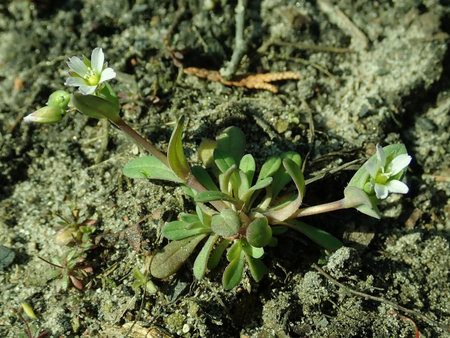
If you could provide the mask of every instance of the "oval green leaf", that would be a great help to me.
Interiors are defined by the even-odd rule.
[[[162,233],[165,238],[172,240],[180,240],[194,235],[206,233],[210,233],[212,230],[204,226],[200,221],[196,223],[188,223],[181,221],[175,221],[167,223],[162,229]]]
[[[153,276],[161,279],[166,278],[175,273],[176,273],[193,252],[198,243],[206,237],[206,233],[201,235],[193,236],[177,241],[171,241],[160,251],[154,255],[150,268],[150,271]]]
[[[260,217],[262,218],[257,218],[248,225],[246,232],[246,238],[249,244],[254,247],[259,248],[263,247],[269,243],[272,236],[272,230],[268,223],[267,217]]]
[[[220,241],[212,251],[210,255],[207,267],[210,270],[214,268],[218,265],[223,254],[225,250],[228,246],[230,244],[231,240],[226,239],[222,238]]]
[[[230,209],[223,209],[220,214],[217,214],[212,217],[211,226],[212,231],[221,236],[226,237],[232,236],[238,233],[240,226],[240,221],[239,217],[234,210]]]
[[[154,156],[145,156],[133,160],[126,164],[123,170],[123,174],[131,178],[147,178],[152,179],[165,180],[174,182],[179,183],[183,183],[183,180],[176,176],[171,169]]]
[[[211,251],[215,243],[219,237],[218,235],[210,235],[210,236],[206,242],[197,256],[194,263],[193,269],[193,273],[195,277],[199,280],[200,280],[204,277],[207,267],[207,266]]]
[[[267,266],[259,259],[256,259],[251,256],[247,254],[246,255],[246,259],[252,276],[255,281],[258,282],[262,279],[265,274],[267,274],[268,270]]]
[[[224,272],[222,280],[224,289],[228,290],[233,288],[238,285],[242,278],[243,273],[244,261],[244,252],[240,249],[239,255],[229,263]]]

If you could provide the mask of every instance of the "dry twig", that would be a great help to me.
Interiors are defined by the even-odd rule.
[[[291,71],[285,72],[254,74],[235,80],[227,80],[220,75],[219,71],[202,68],[192,67],[184,68],[184,73],[217,82],[230,86],[245,87],[251,89],[261,89],[268,90],[274,93],[278,93],[278,88],[274,85],[269,82],[271,82],[290,79],[299,80],[301,76],[296,73]]]

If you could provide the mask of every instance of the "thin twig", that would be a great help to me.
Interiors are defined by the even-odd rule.
[[[314,263],[311,265],[321,274],[325,277],[332,283],[344,289],[350,293],[364,298],[373,300],[382,303],[389,305],[398,310],[411,314],[420,318],[425,321],[438,327],[445,330],[450,331],[450,326],[443,324],[437,322],[417,311],[406,308],[396,303],[380,297],[373,296],[363,292],[357,291],[341,283],[334,278],[320,267]]]
[[[355,50],[347,48],[316,45],[312,45],[301,43],[294,43],[282,41],[268,40],[257,49],[258,53],[265,53],[269,47],[273,45],[278,46],[282,46],[293,47],[297,49],[310,51],[315,52],[324,52],[341,54],[348,53],[355,53]]]
[[[48,263],[48,264],[60,269],[64,269],[64,267],[53,263],[45,259],[40,256],[38,256],[38,258],[47,263]]]
[[[247,0],[238,0],[235,10],[236,23],[235,44],[231,60],[227,63],[226,67],[222,68],[220,71],[221,76],[227,79],[231,78],[235,73],[238,67],[240,62],[246,51],[246,44],[244,38],[245,10],[247,6]]]
[[[25,323],[27,330],[27,336],[30,338],[32,338],[33,337],[31,331],[30,327],[28,323],[23,316],[19,313],[18,315],[21,320]]]
[[[318,0],[317,3],[321,11],[325,13],[329,18],[331,22],[335,24],[343,31],[348,34],[352,37],[352,45],[361,49],[367,50],[369,44],[369,40],[365,34],[341,11],[338,7],[333,5],[327,0]]]

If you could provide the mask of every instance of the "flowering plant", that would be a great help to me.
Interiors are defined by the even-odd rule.
[[[397,193],[404,194],[408,193],[409,189],[407,185],[397,178],[401,177],[411,161],[412,157],[404,153],[400,154],[392,153],[389,159],[388,159],[384,150],[381,146],[377,145],[376,148],[377,148],[375,160],[368,161],[365,165],[365,168],[370,176],[369,181],[365,184],[364,189],[368,194],[375,194],[378,199],[384,199],[388,197],[389,193]]]
[[[83,60],[75,56],[71,57],[67,62],[67,64],[71,70],[70,74],[71,76],[66,80],[65,85],[78,87],[82,94],[87,95],[92,94],[101,87],[101,84],[116,77],[115,71],[104,63],[104,54],[101,48],[97,47],[92,52],[90,62],[87,58],[83,56]]]
[[[377,145],[377,152],[355,174],[344,191],[344,197],[337,201],[311,206],[302,206],[307,184],[303,177],[301,154],[291,151],[270,158],[258,169],[253,156],[245,153],[245,140],[243,132],[238,127],[229,127],[222,131],[215,140],[207,140],[199,146],[199,156],[204,166],[190,166],[184,154],[182,137],[185,125],[183,115],[177,122],[170,138],[166,155],[126,124],[119,116],[119,102],[113,89],[106,81],[114,78],[115,72],[104,64],[104,56],[101,48],[94,48],[90,60],[73,57],[67,62],[72,76],[67,79],[66,85],[79,87],[82,94],[71,94],[71,104],[85,115],[96,118],[107,118],[152,155],[131,160],[122,171],[127,177],[169,181],[182,185],[195,204],[195,213],[181,213],[178,220],[167,223],[161,232],[170,242],[153,257],[150,269],[152,275],[158,278],[165,278],[175,273],[194,251],[198,244],[204,243],[193,264],[194,277],[201,280],[207,271],[217,266],[221,257],[225,255],[229,263],[223,273],[223,284],[226,289],[234,288],[241,280],[246,264],[253,278],[258,282],[268,270],[262,260],[264,248],[277,245],[277,237],[289,229],[300,232],[327,250],[335,250],[343,244],[329,233],[302,222],[299,218],[346,208],[354,208],[372,217],[381,218],[377,205],[391,193],[408,193],[408,187],[401,180],[411,160],[403,144],[390,145],[383,148]]]

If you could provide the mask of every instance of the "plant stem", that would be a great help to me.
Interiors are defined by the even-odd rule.
[[[147,140],[139,134],[121,119],[114,122],[118,127],[138,144],[140,145],[150,153],[157,158],[169,168],[170,166],[166,155],[160,151],[152,144]],[[189,174],[185,182],[186,185],[198,192],[204,191],[208,190],[193,176],[195,175]],[[227,207],[227,205],[221,201],[212,201],[211,204],[219,211]]]
[[[121,119],[112,123],[116,124],[124,133],[125,133],[131,138],[138,144],[140,145],[167,166],[169,167],[169,162],[168,164],[167,156],[165,155],[154,146],[147,140],[139,134]]]
[[[352,207],[347,205],[346,204],[345,198],[340,200],[323,204],[304,208],[300,209],[294,213],[290,218],[289,216],[290,219],[307,216],[323,213],[334,211],[350,207]]]
[[[38,258],[47,263],[48,263],[48,264],[60,269],[64,269],[64,267],[53,263],[39,256],[38,257]]]

